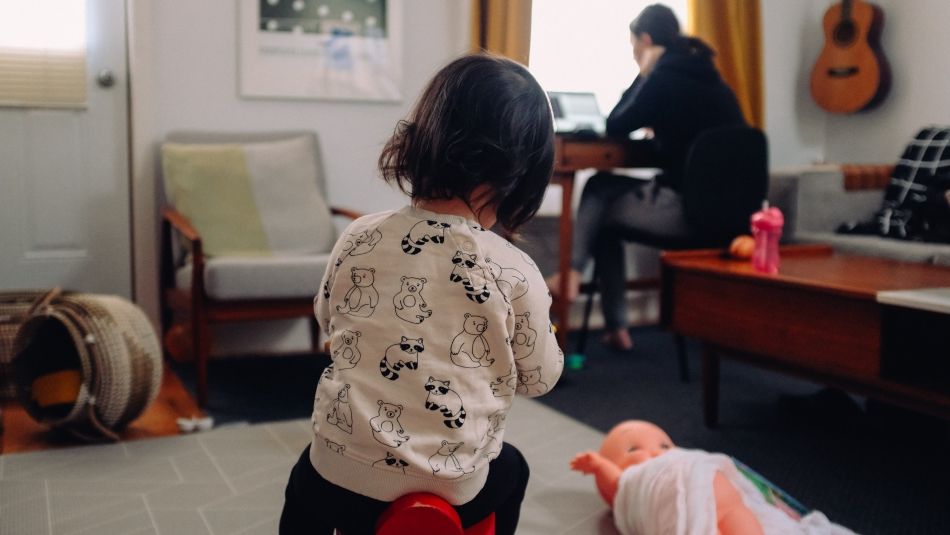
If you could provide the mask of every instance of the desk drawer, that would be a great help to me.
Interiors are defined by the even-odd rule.
[[[802,369],[852,379],[878,379],[880,375],[881,331],[881,309],[874,301],[810,290],[769,285],[767,281],[743,281],[692,273],[676,272],[669,303],[672,327],[679,333],[697,338],[721,347],[757,355]]]
[[[625,147],[621,142],[600,141],[595,143],[584,143],[578,142],[560,143],[557,152],[558,158],[557,167],[579,169],[590,168],[607,169],[611,168],[624,167],[627,163],[629,156]]]

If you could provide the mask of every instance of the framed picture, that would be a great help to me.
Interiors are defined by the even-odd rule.
[[[402,15],[402,0],[240,0],[239,27],[239,90],[242,97],[401,101]]]

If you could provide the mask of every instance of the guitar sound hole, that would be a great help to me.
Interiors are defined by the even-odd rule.
[[[835,28],[833,35],[834,42],[839,46],[848,46],[854,41],[856,34],[856,28],[854,23],[850,21],[843,22],[840,22]]]
[[[859,70],[857,66],[850,66],[846,67],[833,67],[828,69],[827,72],[828,76],[832,78],[846,78],[857,74]]]

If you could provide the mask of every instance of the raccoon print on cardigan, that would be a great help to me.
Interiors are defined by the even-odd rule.
[[[369,215],[352,222],[332,252],[324,278],[316,283],[315,316],[331,342],[332,372],[325,373],[317,383],[312,422],[314,437],[309,457],[316,470],[331,483],[377,500],[391,501],[411,490],[432,492],[457,505],[471,500],[485,484],[489,460],[497,454],[503,441],[505,418],[516,393],[532,396],[544,394],[559,380],[564,358],[550,329],[535,328],[549,319],[551,300],[542,276],[528,256],[496,234],[465,218],[409,208]]]

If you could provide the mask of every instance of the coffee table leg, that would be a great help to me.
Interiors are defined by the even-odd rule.
[[[681,382],[688,383],[689,381],[688,356],[685,337],[679,334],[675,334],[675,341],[677,348],[678,361],[680,373]]]
[[[707,427],[717,427],[718,421],[720,358],[714,347],[703,342],[702,347],[702,374],[704,419]]]

